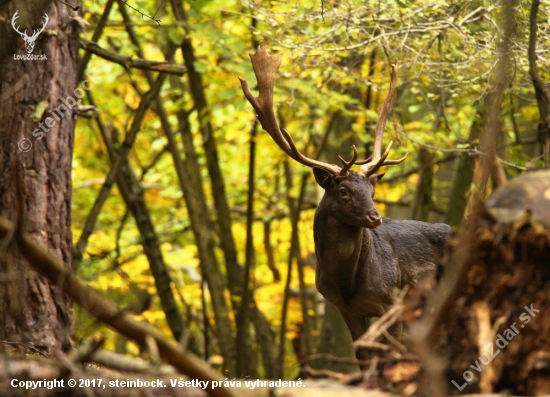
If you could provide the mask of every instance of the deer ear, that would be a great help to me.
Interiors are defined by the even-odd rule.
[[[328,171],[325,170],[318,167],[313,167],[313,173],[317,183],[321,187],[326,190],[334,180],[334,175]]]
[[[380,174],[374,174],[368,177],[368,181],[370,182],[372,186],[376,185],[376,183],[386,174],[384,173]]]

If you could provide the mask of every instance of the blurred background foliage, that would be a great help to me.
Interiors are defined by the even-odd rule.
[[[219,211],[214,198],[225,200],[229,210],[238,263],[242,269],[246,261],[249,150],[255,115],[243,96],[237,76],[245,77],[254,89],[255,80],[248,56],[257,45],[267,46],[271,53],[284,53],[274,95],[278,116],[303,152],[312,155],[322,146],[321,159],[335,164],[338,153],[347,158],[354,143],[364,157],[371,152],[378,111],[389,87],[389,64],[400,64],[398,97],[386,128],[385,144],[394,139],[393,158],[410,153],[404,165],[390,168],[377,190],[378,209],[389,217],[458,223],[467,212],[471,179],[466,177],[481,154],[477,137],[498,52],[500,2],[474,0],[369,2],[356,0],[280,1],[191,0],[187,2],[154,0],[83,1],[84,38],[96,40],[99,47],[127,57],[159,61],[186,66],[181,48],[183,40],[190,39],[194,53],[193,67],[200,76],[207,107],[199,104],[188,74],[167,76],[159,94],[167,121],[175,133],[187,127],[195,146],[186,148],[181,135],[172,135],[183,159],[194,149],[204,190],[210,231],[225,290],[214,291],[207,285],[185,199],[179,181],[158,104],[148,109],[129,156],[130,167],[143,189],[143,196],[172,282],[170,288],[186,328],[179,341],[214,365],[227,364],[220,341],[220,332],[236,339],[239,327],[238,308],[242,298],[230,289],[225,247],[220,242]],[[342,342],[327,342],[338,335],[334,320],[315,290],[315,265],[312,226],[315,207],[321,196],[309,169],[288,160],[267,134],[258,129],[255,144],[251,273],[249,285],[256,306],[266,319],[275,353],[283,357],[267,357],[257,328],[244,325],[254,357],[246,375],[296,377],[301,358],[321,352],[341,353]],[[136,69],[93,54],[85,70],[96,77],[83,102],[96,107],[93,116],[79,118],[75,134],[73,173],[73,232],[76,243],[112,164],[98,124],[102,123],[114,148],[119,149],[155,72]],[[171,334],[142,243],[144,239],[116,185],[104,204],[77,270],[79,275],[137,317]],[[539,113],[529,72],[528,47],[530,1],[518,1],[513,45],[513,69],[503,106],[504,127],[498,139],[502,170],[510,177],[525,169],[543,165],[542,146],[536,135]],[[99,329],[106,334],[109,348],[138,356],[139,349],[77,310],[75,336],[85,340]],[[543,0],[539,16],[537,63],[542,80],[549,81],[550,1]],[[226,192],[216,191],[207,162],[202,127],[209,121]],[[217,326],[210,294],[221,293],[229,307],[230,330]],[[299,207],[298,249],[292,247],[292,211]],[[281,365],[273,370],[266,368],[269,359]],[[292,271],[287,285],[290,262]]]

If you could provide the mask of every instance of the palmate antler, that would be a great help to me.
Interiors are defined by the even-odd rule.
[[[386,160],[391,144],[388,147],[384,155],[380,156],[380,149],[382,141],[382,135],[388,115],[393,93],[395,89],[395,82],[397,74],[397,67],[392,67],[392,81],[389,94],[382,107],[381,116],[377,124],[376,130],[375,153],[366,160],[357,162],[357,150],[353,145],[353,155],[351,161],[346,161],[339,155],[339,159],[345,164],[341,167],[306,157],[297,149],[290,135],[286,130],[279,127],[273,108],[273,94],[276,75],[281,62],[282,55],[270,56],[265,49],[259,47],[255,54],[249,54],[258,84],[259,96],[254,97],[246,80],[239,77],[244,94],[255,110],[262,127],[285,153],[298,162],[309,167],[317,167],[330,172],[334,175],[346,176],[352,165],[362,165],[360,172],[366,175],[370,175],[378,170],[382,165],[397,164],[403,161],[407,156],[399,160]]]

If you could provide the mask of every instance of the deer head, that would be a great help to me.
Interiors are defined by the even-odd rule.
[[[18,11],[16,11],[12,18],[11,23],[14,30],[21,35],[25,43],[26,50],[29,55],[33,52],[35,42],[38,36],[45,28],[49,20],[48,14],[43,15],[45,20],[41,29],[35,30],[32,36],[28,36],[26,33],[26,29],[24,32],[21,32],[15,23],[18,16]]]
[[[313,172],[317,183],[326,191],[321,204],[343,223],[363,227],[374,228],[380,225],[382,220],[373,202],[374,187],[384,174],[375,174],[382,166],[402,163],[406,159],[407,153],[403,158],[396,160],[387,160],[392,145],[391,141],[383,154],[381,152],[383,133],[395,91],[398,69],[397,65],[392,65],[391,72],[390,90],[381,108],[380,117],[376,125],[374,149],[373,153],[367,160],[357,161],[358,153],[354,145],[352,158],[346,162],[340,155],[341,167],[306,157],[298,151],[290,135],[286,130],[279,127],[273,108],[273,96],[276,74],[281,62],[281,55],[270,56],[265,49],[259,47],[256,53],[250,55],[251,60],[258,84],[259,96],[255,98],[250,91],[249,86],[246,80],[239,78],[245,96],[254,108],[258,118],[263,128],[287,155],[302,164],[313,168]],[[349,169],[354,165],[360,165],[359,173]]]

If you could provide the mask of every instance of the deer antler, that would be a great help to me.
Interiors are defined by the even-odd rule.
[[[382,156],[381,153],[383,134],[390,109],[395,93],[395,88],[397,77],[398,67],[396,63],[395,65],[391,65],[391,76],[389,92],[380,110],[380,116],[377,123],[375,131],[375,141],[373,154],[366,160],[362,162],[358,162],[355,164],[363,164],[360,168],[360,173],[366,176],[374,174],[381,167],[387,165],[399,164],[407,158],[408,153],[400,159],[396,160],[385,160],[389,154],[393,142],[391,140]]]
[[[317,167],[330,172],[335,175],[345,175],[357,157],[357,153],[354,148],[355,153],[351,163],[344,162],[344,168],[306,157],[297,149],[289,133],[285,129],[281,129],[277,123],[273,108],[273,97],[274,87],[277,71],[281,62],[282,55],[270,56],[265,49],[258,47],[256,54],[250,54],[252,64],[257,80],[259,93],[259,97],[254,97],[250,91],[249,86],[246,80],[239,77],[244,94],[255,110],[262,127],[272,138],[283,151],[290,157],[302,164],[311,167]]]
[[[22,36],[26,36],[26,29],[25,32],[20,32],[18,27],[16,25],[15,26],[16,20],[19,16],[18,15],[18,11],[16,11],[12,18],[12,19],[11,23],[14,30]]]
[[[249,88],[248,82],[244,79],[239,77],[244,95],[254,108],[262,127],[288,156],[302,164],[311,167],[317,167],[330,172],[334,175],[346,176],[352,165],[362,165],[360,172],[367,176],[373,174],[383,165],[398,164],[405,160],[406,156],[398,160],[386,160],[392,144],[391,141],[384,154],[380,156],[383,132],[395,90],[395,83],[397,75],[397,66],[392,64],[392,75],[389,94],[382,106],[380,116],[376,128],[374,152],[367,160],[357,161],[357,151],[354,145],[352,148],[354,152],[351,161],[345,161],[340,155],[339,158],[345,166],[341,167],[306,157],[297,149],[289,132],[279,127],[273,108],[273,97],[276,75],[281,62],[282,55],[271,56],[259,46],[255,54],[249,54],[258,84],[259,96],[255,98]]]
[[[358,153],[356,148],[354,144],[352,147],[353,151],[353,154],[352,159],[348,160],[350,161],[346,161],[340,156],[338,156],[340,160],[344,165],[344,166],[340,171],[339,175],[343,176],[347,175],[348,170],[355,164],[356,164],[356,160],[358,155]]]

